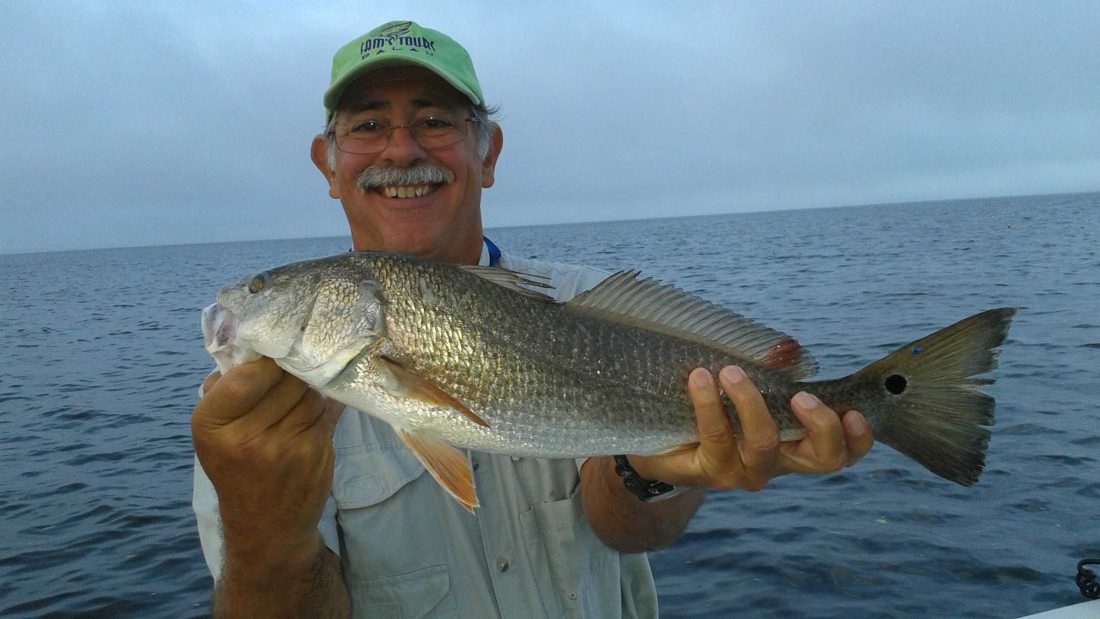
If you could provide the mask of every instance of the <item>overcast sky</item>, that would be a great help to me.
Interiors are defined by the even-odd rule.
[[[223,2],[0,0],[0,253],[10,252],[346,234],[346,221],[308,157],[309,142],[323,124],[322,98],[335,48],[386,21],[406,18],[450,34],[470,50],[488,101],[501,107],[505,141],[495,186],[483,196],[483,213],[488,227],[974,197],[1100,190],[1100,2],[530,2]]]

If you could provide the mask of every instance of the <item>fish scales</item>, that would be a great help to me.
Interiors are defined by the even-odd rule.
[[[528,445],[536,437],[540,446],[517,454],[562,457],[616,453],[632,449],[631,453],[652,453],[696,440],[694,418],[683,385],[690,370],[701,365],[717,370],[735,359],[712,349],[671,337],[598,320],[569,310],[566,306],[521,296],[469,273],[445,267],[415,271],[394,268],[378,280],[384,281],[380,293],[386,300],[387,337],[392,341],[394,359],[417,374],[428,375],[490,423],[487,429],[463,421],[459,433],[472,432],[473,436],[450,437],[476,449],[500,445],[499,433]]]

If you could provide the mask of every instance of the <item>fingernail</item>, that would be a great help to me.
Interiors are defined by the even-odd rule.
[[[857,436],[861,436],[867,431],[868,427],[866,422],[862,415],[849,413],[850,414],[845,414],[842,420],[847,427],[850,434]]]
[[[734,384],[740,383],[747,378],[745,372],[740,368],[736,366],[727,366],[721,370],[721,377],[728,382]]]
[[[821,401],[815,396],[806,392],[802,391],[796,394],[793,399],[798,406],[804,409],[814,408],[821,404]]]
[[[710,385],[712,381],[709,372],[702,368],[697,368],[692,371],[689,377],[690,381],[695,385],[700,386],[706,386]]]

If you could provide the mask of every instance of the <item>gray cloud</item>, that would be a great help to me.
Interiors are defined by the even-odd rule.
[[[7,48],[0,69],[0,144],[4,164],[0,168],[0,252],[344,234],[344,218],[308,158],[309,139],[322,127],[321,98],[334,48],[384,20],[406,17],[448,32],[470,49],[489,100],[501,105],[506,141],[495,187],[484,195],[489,226],[1100,189],[1100,43],[1092,30],[1100,20],[1100,5],[1089,2],[1003,3],[646,3],[627,11],[616,3],[499,9],[492,3],[392,5],[365,18],[359,5],[264,5],[16,2],[0,4],[0,32]]]

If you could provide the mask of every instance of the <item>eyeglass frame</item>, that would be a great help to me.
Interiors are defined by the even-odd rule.
[[[389,146],[395,129],[404,128],[409,131],[411,138],[422,148],[429,150],[447,147],[456,144],[466,137],[465,124],[463,124],[463,131],[458,133],[462,136],[454,142],[429,147],[423,144],[417,136],[415,129],[417,124],[427,122],[433,119],[440,119],[441,115],[432,115],[403,124],[391,124],[376,120],[374,122],[385,125],[387,129],[384,141],[380,149],[367,152],[349,151],[341,147],[342,140],[337,134],[335,127],[335,114],[333,120],[333,127],[326,131],[326,136],[331,136],[335,147],[346,154],[367,155],[376,154],[385,150]],[[469,122],[479,123],[481,122],[475,115],[461,119],[464,123]]]

